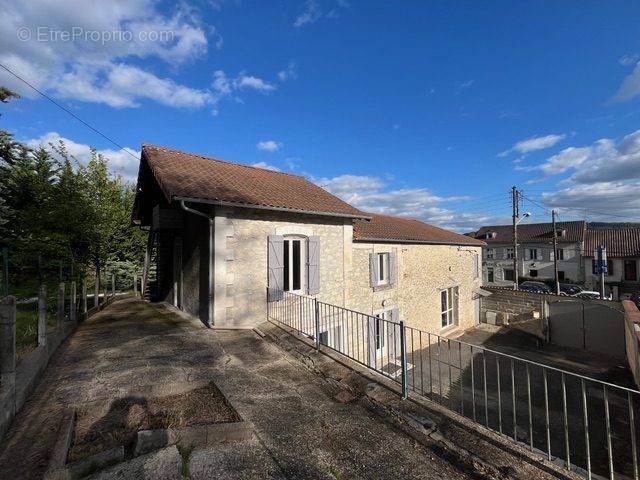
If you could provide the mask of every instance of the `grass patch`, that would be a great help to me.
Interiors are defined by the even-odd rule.
[[[189,470],[190,464],[191,455],[195,447],[190,445],[189,446],[185,446],[181,444],[177,444],[176,446],[179,453],[182,458],[182,474],[183,478],[189,478],[190,472]]]

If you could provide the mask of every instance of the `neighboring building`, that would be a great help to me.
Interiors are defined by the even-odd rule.
[[[586,274],[586,286],[593,290],[598,290],[600,282],[599,275],[595,273],[593,261],[594,250],[601,245],[606,247],[608,263],[608,272],[605,278],[605,293],[612,296],[615,301],[629,298],[630,294],[640,292],[640,224],[630,224],[590,223],[586,231],[584,258],[584,267]]]
[[[290,291],[365,313],[396,320],[437,333],[466,328],[477,322],[477,297],[480,284],[480,258],[483,242],[410,219],[364,213],[300,176],[251,167],[145,144],[142,148],[137,194],[133,214],[133,223],[149,229],[149,262],[157,265],[154,299],[169,302],[212,326],[231,327],[252,326],[266,320],[267,291]]]
[[[551,223],[541,223],[535,224],[521,223],[518,227],[518,272],[521,277],[533,279],[554,279],[553,227]],[[511,225],[483,226],[473,236],[487,244],[483,249],[483,283],[490,285],[510,285],[514,282],[513,255],[513,228]],[[582,255],[586,225],[585,221],[572,221],[556,223],[558,268],[560,281],[575,282],[583,282],[585,277]]]

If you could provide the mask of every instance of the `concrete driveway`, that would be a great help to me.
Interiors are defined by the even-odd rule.
[[[131,299],[117,301],[82,325],[58,351],[36,391],[16,418],[0,452],[0,478],[41,478],[46,469],[63,408],[98,401],[111,401],[131,394],[150,397],[185,391],[204,382],[214,381],[243,418],[254,423],[258,441],[238,448],[232,446],[193,452],[189,470],[191,478],[405,478],[412,479],[451,478],[490,478],[459,464],[454,455],[424,446],[385,422],[358,403],[343,402],[327,394],[319,378],[303,367],[300,362],[254,332],[209,330],[197,321],[187,319],[165,308]],[[103,472],[100,478],[181,478],[181,471],[163,468],[161,477],[153,468],[137,469],[135,474],[117,467],[112,471]]]

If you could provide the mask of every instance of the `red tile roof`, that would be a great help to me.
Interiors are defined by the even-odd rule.
[[[585,247],[585,256],[592,257],[595,250],[600,244],[606,247],[608,257],[623,257],[640,256],[640,225],[634,227],[604,228],[588,228],[586,232]]]
[[[354,225],[354,241],[369,242],[381,241],[385,242],[437,244],[475,246],[482,246],[486,243],[470,237],[427,224],[416,219],[378,214],[368,214],[372,217],[370,221],[357,220]]]
[[[300,176],[230,162],[152,145],[142,145],[142,161],[147,163],[161,190],[169,202],[177,198],[186,198],[211,201],[249,207],[266,207],[271,209],[360,218],[367,218],[367,215],[304,178]]]
[[[553,232],[552,223],[538,223],[534,224],[526,223],[522,223],[518,225],[518,239],[519,243],[547,243],[553,240]],[[501,244],[513,242],[513,234],[512,225],[502,225],[498,226],[482,226],[475,234],[475,238],[483,240],[488,244]],[[584,239],[584,234],[586,227],[586,221],[570,221],[568,222],[559,222],[555,225],[558,231],[565,230],[565,236],[558,236],[558,242],[581,243]],[[494,238],[485,239],[485,235],[490,232],[495,232]]]

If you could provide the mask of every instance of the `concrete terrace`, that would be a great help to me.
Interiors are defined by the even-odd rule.
[[[392,392],[308,347],[271,323],[261,326],[264,337],[251,330],[207,330],[199,321],[188,319],[166,308],[130,298],[119,300],[80,326],[77,331],[57,352],[36,390],[16,418],[0,450],[0,478],[41,478],[47,467],[63,409],[100,401],[111,401],[130,395],[150,397],[185,391],[213,380],[244,420],[252,421],[256,430],[256,440],[193,452],[189,467],[190,478],[362,478],[379,479],[556,478],[564,474],[535,461],[489,434],[476,432],[461,419],[446,416],[440,408],[430,412],[408,401],[402,402]],[[97,475],[101,478],[182,478],[180,459],[174,449],[143,459],[145,464],[118,465]],[[411,434],[409,425],[388,412],[388,405],[400,404],[424,425],[432,425],[427,433]]]

